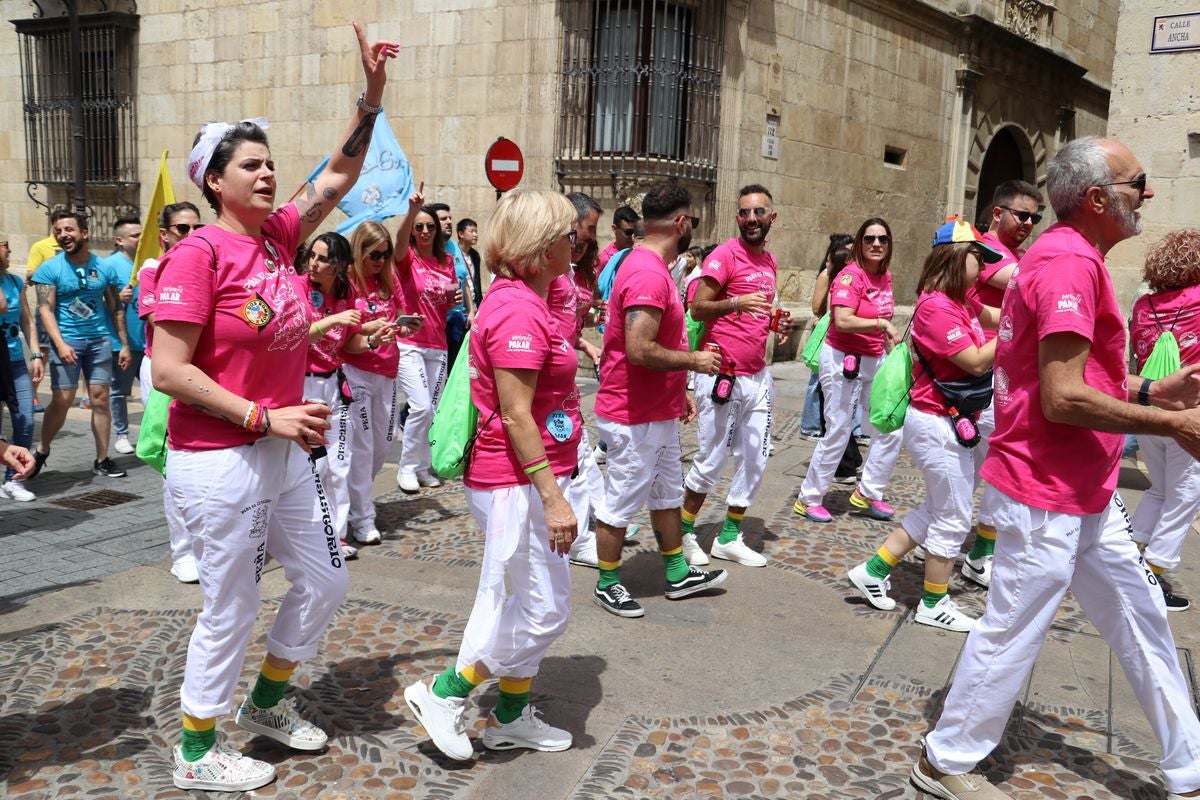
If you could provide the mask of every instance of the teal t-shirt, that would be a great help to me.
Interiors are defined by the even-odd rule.
[[[452,257],[459,286],[463,293],[464,302],[454,306],[448,313],[448,317],[455,314],[465,320],[466,315],[465,299],[467,295],[467,281],[470,274],[461,250],[456,241],[450,240],[445,241],[445,251]]]
[[[18,276],[6,272],[0,274],[0,282],[4,297],[7,303],[7,310],[0,318],[0,327],[3,331],[10,361],[20,361],[25,358],[20,340],[20,314],[21,310],[20,301],[24,283]]]
[[[64,339],[78,341],[109,336],[108,311],[104,303],[105,290],[110,286],[119,286],[116,277],[96,255],[90,253],[86,265],[76,265],[68,261],[65,253],[60,253],[41,264],[30,279],[33,284],[52,285],[56,286],[56,320]]]
[[[137,316],[137,304],[140,287],[134,286],[132,301],[125,305],[123,312],[129,346],[132,351],[143,351],[145,347],[144,321]],[[133,269],[133,261],[123,251],[117,251],[100,262],[116,276],[118,292],[129,284]],[[114,355],[120,350],[120,341],[116,334],[113,320],[109,316],[108,323]]]

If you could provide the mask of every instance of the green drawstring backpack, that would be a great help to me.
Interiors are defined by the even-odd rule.
[[[913,382],[913,371],[911,354],[907,341],[902,341],[884,358],[873,379],[870,394],[870,422],[882,433],[889,433],[899,429],[903,426],[910,401],[910,392]]]

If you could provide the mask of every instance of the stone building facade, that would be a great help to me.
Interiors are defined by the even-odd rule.
[[[99,220],[122,204],[145,207],[161,151],[168,149],[177,195],[204,205],[182,166],[195,132],[204,121],[266,115],[283,200],[334,146],[362,84],[350,18],[363,22],[370,36],[398,38],[405,47],[390,68],[384,106],[426,194],[485,224],[497,197],[484,178],[483,153],[498,135],[517,141],[525,155],[523,187],[589,190],[609,211],[660,177],[676,177],[691,187],[703,222],[695,241],[718,241],[733,235],[737,187],[759,181],[773,190],[780,217],[770,243],[784,269],[783,297],[803,305],[829,232],[852,231],[868,216],[885,216],[895,230],[897,293],[910,299],[931,232],[947,213],[985,214],[992,186],[1013,176],[1043,184],[1046,161],[1064,138],[1106,130],[1119,0],[736,0],[268,0],[122,0],[79,0],[84,11],[108,10],[134,29],[128,66],[129,144],[104,151],[131,164],[134,178],[88,186]],[[13,25],[0,38],[0,110],[11,122],[0,134],[0,223],[20,264],[27,245],[45,232],[45,210],[32,201],[69,202],[70,188],[58,182],[29,187],[31,151],[58,162],[58,181],[71,162],[40,139],[63,135],[45,107],[31,123],[30,88],[62,64],[29,62],[45,37],[64,28],[62,0],[0,0],[0,11]],[[112,71],[121,55],[87,46],[91,67]],[[92,121],[89,136],[120,135]]]

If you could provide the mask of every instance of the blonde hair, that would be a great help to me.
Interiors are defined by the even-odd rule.
[[[394,280],[395,268],[392,258],[393,248],[391,236],[383,225],[374,221],[367,221],[360,224],[353,232],[350,243],[353,259],[349,272],[350,280],[358,294],[366,294],[368,290],[365,268],[366,255],[382,245],[389,253],[378,276],[381,289],[380,294],[384,297],[390,297],[395,293]]]
[[[522,190],[506,194],[489,219],[484,258],[492,274],[508,278],[527,279],[536,276],[544,267],[542,255],[556,240],[572,229],[577,219],[575,208],[565,196],[551,191]]]
[[[1153,293],[1179,289],[1200,284],[1200,229],[1181,229],[1169,233],[1148,252],[1145,259],[1144,278]]]

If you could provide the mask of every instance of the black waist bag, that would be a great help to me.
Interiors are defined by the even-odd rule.
[[[946,381],[937,381],[930,366],[914,343],[912,349],[936,388],[942,396],[944,402],[948,409],[952,408],[961,414],[974,415],[991,405],[993,394],[993,373],[991,369],[979,376],[972,376]]]

